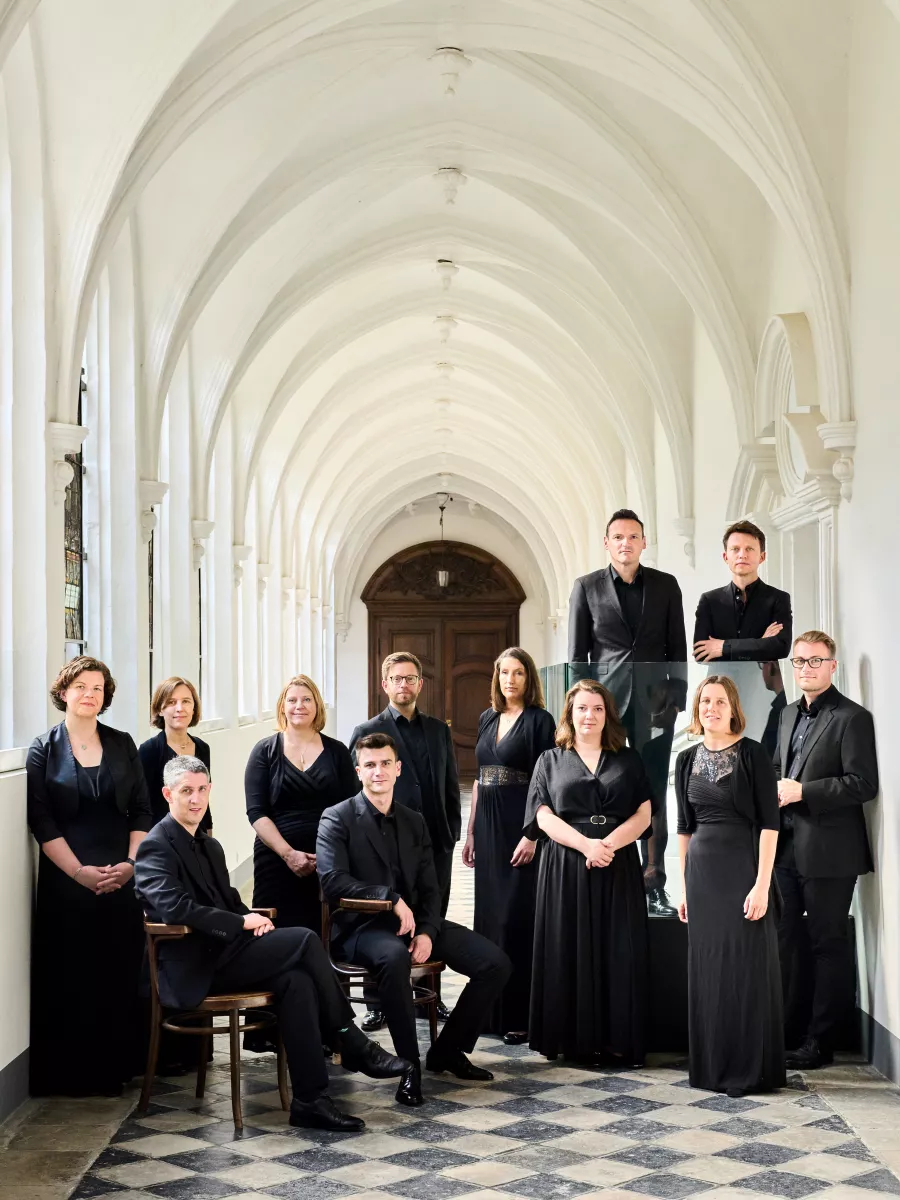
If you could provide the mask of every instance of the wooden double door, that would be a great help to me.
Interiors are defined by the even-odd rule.
[[[490,688],[495,658],[504,648],[516,644],[518,633],[518,614],[467,616],[463,615],[443,616],[434,614],[384,615],[371,617],[370,694],[370,716],[383,709],[386,700],[381,685],[381,663],[387,655],[396,651],[412,651],[422,662],[425,682],[419,700],[422,711],[446,721],[450,726],[461,777],[471,779],[476,775],[475,750],[479,714],[490,706]]]

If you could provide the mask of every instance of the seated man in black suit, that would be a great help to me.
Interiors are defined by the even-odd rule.
[[[250,912],[230,883],[223,848],[198,827],[208,807],[210,784],[207,767],[195,757],[179,756],[165,764],[163,794],[171,810],[141,843],[134,867],[136,893],[150,921],[191,926],[192,934],[182,939],[161,942],[159,949],[159,997],[165,1006],[191,1010],[209,994],[266,989],[274,992],[292,1086],[290,1125],[348,1131],[364,1128],[364,1121],[338,1110],[327,1093],[328,1078],[322,1051],[322,1041],[340,1048],[344,1068],[378,1078],[404,1075],[410,1064],[387,1054],[354,1026],[352,1009],[341,991],[320,939],[304,928],[275,929],[269,918]]]
[[[792,631],[791,599],[789,594],[768,584],[759,577],[759,568],[766,558],[766,535],[760,528],[748,521],[738,521],[729,526],[723,537],[723,558],[731,573],[732,583],[702,594],[697,607],[693,640],[694,658],[700,662],[723,661],[777,661],[790,655]]]
[[[422,1104],[421,1072],[409,965],[437,958],[470,980],[425,1060],[427,1069],[437,1072],[449,1071],[459,1078],[490,1081],[491,1073],[470,1063],[464,1052],[472,1050],[488,1012],[506,983],[512,967],[507,955],[486,938],[441,916],[441,902],[428,829],[422,815],[392,801],[395,783],[402,769],[392,737],[379,732],[361,737],[356,741],[357,771],[362,783],[362,794],[325,810],[320,820],[316,848],[317,868],[326,898],[335,907],[342,898],[391,900],[394,911],[373,916],[346,911],[334,913],[333,946],[341,958],[365,966],[376,979],[379,999],[398,1054],[414,1063],[397,1090],[397,1101],[410,1107]]]
[[[868,711],[839,692],[832,682],[837,666],[834,640],[822,631],[808,631],[795,640],[792,663],[802,698],[782,710],[775,761],[782,818],[774,872],[785,904],[779,924],[779,944],[785,993],[785,1018],[787,1043],[800,1046],[786,1055],[788,1068],[814,1069],[831,1063],[837,1034],[852,1011],[855,984],[848,918],[857,877],[874,869],[862,807],[877,795],[879,785],[873,718]],[[811,988],[804,959],[812,961]]]

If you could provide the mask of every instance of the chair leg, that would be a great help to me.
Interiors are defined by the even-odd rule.
[[[209,1053],[212,1041],[212,1033],[207,1036],[198,1038],[199,1044],[199,1056],[195,1096],[200,1099],[204,1098],[206,1084]],[[212,1028],[213,1017],[204,1018],[204,1024]]]
[[[240,1027],[240,1010],[230,1010],[229,1015],[231,1083],[232,1103],[234,1127],[239,1131],[243,1131],[243,1125],[240,1088],[240,1056],[241,1050],[239,1025]]]
[[[151,1091],[156,1072],[161,1032],[161,1026],[162,1016],[159,1003],[154,994],[151,1006],[151,1027],[145,1072],[138,1109],[142,1113],[146,1113],[149,1107]]]
[[[287,1081],[287,1072],[286,1055],[280,1029],[277,1029],[277,1070],[278,1088],[283,1111],[288,1111],[290,1107],[290,1098]]]

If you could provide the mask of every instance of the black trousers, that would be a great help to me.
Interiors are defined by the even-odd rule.
[[[648,714],[632,702],[625,711],[622,717],[630,745],[639,752],[652,792],[653,810],[649,837],[641,839],[639,843],[645,890],[665,889],[667,881],[665,858],[669,835],[666,800],[674,730],[666,729],[651,738]]]
[[[793,861],[775,867],[776,878],[783,897],[784,907],[778,930],[784,997],[786,1039],[790,1045],[802,1041],[805,1035],[814,1036],[826,1049],[833,1049],[838,1032],[848,1017],[855,999],[855,979],[848,918],[857,876],[830,878],[804,878]]]
[[[512,967],[505,953],[483,936],[453,922],[444,921],[441,932],[433,943],[432,957],[444,961],[450,969],[470,978],[435,1044],[437,1054],[472,1050],[491,1007],[508,980]],[[413,1062],[420,1061],[410,975],[409,938],[396,935],[396,919],[391,916],[387,922],[370,925],[356,939],[353,960],[371,971],[377,985],[378,1006],[384,1011],[397,1055]]]
[[[319,938],[306,928],[292,927],[273,931],[258,938],[248,931],[228,947],[218,961],[211,989],[215,993],[255,989],[272,991],[276,998],[276,1008],[295,1100],[303,1102],[312,1100],[327,1091],[328,1079],[322,1048],[323,1040],[331,1044],[334,1032],[353,1023],[353,1011],[338,985],[333,969]]]

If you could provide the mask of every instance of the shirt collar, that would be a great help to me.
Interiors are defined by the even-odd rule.
[[[370,813],[375,817],[376,821],[380,824],[383,819],[387,818],[394,819],[394,809],[393,802],[390,810],[386,813],[382,813],[369,799],[364,792],[361,795]]]
[[[415,723],[419,718],[419,711],[417,706],[411,721],[398,711],[392,703],[389,703],[388,707],[395,721],[403,720],[410,724]]]
[[[182,843],[185,847],[189,846],[193,848],[200,840],[206,838],[206,834],[202,829],[198,827],[193,836],[177,821],[172,816],[171,823],[176,839],[181,839]]]
[[[801,713],[813,717],[817,716],[823,707],[829,706],[832,702],[835,691],[834,685],[830,685],[824,692],[820,694],[812,704],[808,706],[805,695],[801,700],[800,705]]]
[[[627,586],[631,586],[621,577],[611,563],[609,568],[613,582],[620,582]],[[643,567],[639,562],[632,584],[639,581],[643,583]]]
[[[751,595],[761,581],[759,577],[748,585],[743,591],[743,597],[747,603]],[[741,589],[732,581],[731,585],[733,598],[737,599],[741,594]]]

